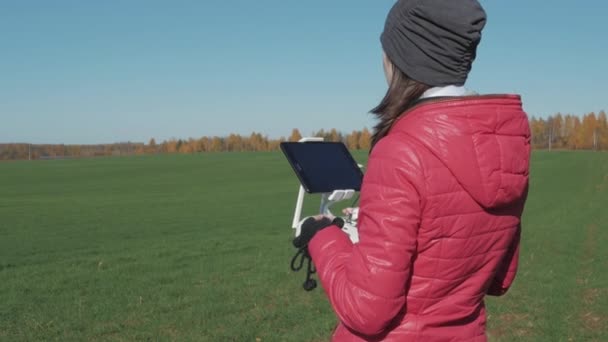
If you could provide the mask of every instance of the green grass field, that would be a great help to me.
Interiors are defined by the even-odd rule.
[[[293,252],[290,226],[298,181],[280,153],[233,153],[0,163],[0,341],[326,341],[337,321],[321,289],[307,294],[300,288],[304,275],[291,273],[288,265]],[[608,341],[608,153],[583,152],[537,152],[533,156],[531,190],[525,214],[522,252],[519,276],[507,297],[488,300],[490,341]],[[317,203],[311,198],[306,204],[311,214]],[[365,163],[365,153],[358,153],[358,159]]]

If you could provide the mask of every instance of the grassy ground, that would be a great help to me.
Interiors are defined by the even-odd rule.
[[[284,159],[279,153],[225,154],[151,156],[146,157],[0,163],[0,341],[54,340],[59,341],[260,341],[325,341],[337,322],[321,290],[306,294],[301,288],[303,274],[291,274],[288,266],[292,253],[289,228],[298,182]],[[512,291],[506,297],[489,300],[489,334],[492,341],[608,341],[608,187],[608,153],[540,153],[534,154],[532,187],[525,217],[521,269]],[[310,199],[307,210],[313,212],[316,202]],[[365,162],[365,153],[359,153],[359,160]]]

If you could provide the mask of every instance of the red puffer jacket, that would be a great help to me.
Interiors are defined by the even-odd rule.
[[[515,277],[519,249],[520,219],[527,194],[530,150],[530,134],[527,115],[523,112],[519,95],[488,95],[451,99],[435,99],[417,105],[396,122],[389,134],[380,141],[372,151],[362,186],[359,223],[359,243],[354,245],[338,227],[329,227],[316,234],[309,244],[309,249],[323,286],[341,322],[334,333],[333,341],[486,341],[484,295],[504,295]]]

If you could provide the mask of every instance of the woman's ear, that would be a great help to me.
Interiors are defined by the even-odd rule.
[[[388,85],[390,86],[393,76],[394,70],[394,66],[384,51],[383,52],[382,54],[383,58],[383,66],[386,79]]]

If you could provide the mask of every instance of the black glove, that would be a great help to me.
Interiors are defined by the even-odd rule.
[[[310,241],[314,236],[317,232],[331,225],[335,225],[341,228],[344,226],[344,221],[341,217],[337,217],[332,220],[327,217],[323,217],[322,219],[318,220],[313,217],[309,217],[302,223],[299,237],[294,238],[293,243],[294,247],[299,248],[307,246]]]
[[[300,235],[293,239],[293,244],[297,249],[307,246],[310,241],[314,236],[317,232],[331,225],[332,221],[328,217],[324,217],[320,220],[318,220],[313,217],[309,217],[303,222],[301,226]]]

